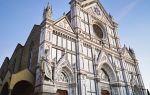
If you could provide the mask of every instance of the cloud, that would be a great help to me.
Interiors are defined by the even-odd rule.
[[[118,14],[117,19],[119,22],[121,20],[131,12],[140,2],[141,1],[143,0],[133,0],[133,1],[128,4],[128,5],[124,7],[120,13]]]

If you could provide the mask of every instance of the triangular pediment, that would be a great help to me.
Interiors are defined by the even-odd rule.
[[[132,57],[129,52],[127,48],[125,47],[124,46],[122,54],[125,58],[132,59]]]
[[[111,69],[114,73],[114,69],[108,57],[108,54],[106,52],[102,51],[101,55],[99,57],[99,61],[98,59],[96,70],[98,70],[98,71],[102,68],[104,68],[108,70],[110,70],[111,67]],[[111,74],[110,73],[110,75],[111,75]],[[114,78],[114,80],[115,80],[115,79]]]
[[[58,61],[55,71],[56,75],[57,74],[55,77],[55,78],[59,76],[56,76],[59,75],[61,71],[65,70],[66,72],[71,73],[72,76],[73,74],[73,68],[70,62],[68,61],[67,54],[63,54],[65,55],[63,56],[62,57],[59,62]]]
[[[94,16],[92,17],[95,17],[102,21],[103,22],[108,23],[106,24],[112,25],[113,23],[112,17],[108,14],[102,5],[99,1],[95,2],[97,1],[93,0],[93,3],[92,0],[90,4],[90,2],[84,5],[84,1],[83,4],[83,9],[90,14]]]
[[[57,21],[56,21],[54,25],[55,25],[66,30],[67,31],[74,33],[73,28],[72,28],[70,23],[66,16],[64,16],[61,18]]]
[[[73,70],[72,67],[72,66],[68,59],[67,54],[67,53],[63,55],[62,58],[60,58],[59,62],[57,64],[57,69],[59,70],[63,68],[63,67],[67,67]]]
[[[98,64],[103,63],[110,63],[108,57],[106,53],[102,51],[97,61]]]

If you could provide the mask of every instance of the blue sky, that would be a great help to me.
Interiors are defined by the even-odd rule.
[[[0,0],[0,63],[1,65],[3,61],[6,56],[11,57],[12,54],[18,42],[24,45],[24,44],[34,24],[39,24],[42,20],[42,15],[43,9],[47,4],[48,1],[52,4],[54,13],[53,16],[54,19],[58,19],[63,13],[68,11],[70,7],[68,3],[70,1],[68,0]],[[150,89],[150,76],[149,72],[150,68],[150,42],[149,44],[150,38],[150,18],[149,20],[150,14],[149,8],[150,9],[149,3],[150,5],[150,0],[100,0],[104,7],[115,19],[118,22],[119,26],[119,33],[121,40],[122,47],[125,44],[134,48],[136,54],[140,64],[140,67],[143,78],[146,88]]]

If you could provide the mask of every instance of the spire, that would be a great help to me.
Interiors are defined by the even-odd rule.
[[[81,0],[72,0],[68,3],[71,4],[76,3],[80,5],[81,5]]]
[[[134,50],[130,47],[129,48],[130,53],[134,55],[135,54]]]
[[[50,6],[49,1],[46,8],[44,8],[43,16],[43,20],[47,19],[51,19],[52,17],[52,6]]]

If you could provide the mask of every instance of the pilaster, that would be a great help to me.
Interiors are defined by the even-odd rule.
[[[77,56],[76,54],[77,58],[76,66],[77,74],[77,82],[78,94],[76,95],[82,95],[81,81],[81,77],[80,68],[80,54],[79,49],[80,51],[79,46],[81,43],[79,39],[78,39],[76,43],[76,52]]]
[[[48,16],[49,16],[48,13],[43,13],[45,14],[44,17],[42,24],[41,22],[41,27],[40,42],[38,58],[38,63],[36,67],[36,77],[35,88],[35,92],[33,92],[37,95],[52,95],[56,94],[56,89],[55,84],[53,78],[53,68],[54,68],[51,57],[52,45],[52,33],[53,31],[52,22]],[[46,12],[50,10],[48,7],[47,9],[43,10]]]
[[[92,46],[92,50],[93,58],[92,57],[93,61],[92,59],[93,64],[93,68],[94,72],[93,70],[95,79],[96,92],[96,95],[100,95],[101,91],[100,93],[100,82],[99,84],[100,80],[98,77],[97,71],[96,68],[97,67],[95,55],[95,46]]]
[[[122,57],[122,55],[120,55],[121,59],[120,58],[120,63],[122,70],[123,77],[125,84],[126,91],[126,95],[130,95],[129,86],[128,88],[127,78],[125,73],[125,69],[123,65],[124,61]]]
[[[143,81],[140,71],[139,66],[139,64],[136,60],[135,62],[136,66],[135,64],[135,68],[137,75],[137,77],[139,84],[141,92],[141,95],[146,95],[145,87]]]
[[[74,71],[78,72],[76,74],[77,79],[76,77],[77,81],[76,79],[77,83],[77,93],[79,93],[75,95],[82,95],[81,79],[80,66],[80,50],[79,52],[80,48],[80,44],[81,44],[79,37],[80,32],[81,34],[80,25],[80,15],[79,17],[80,9],[80,1],[78,0],[71,0],[70,4],[71,6],[71,24],[76,33],[76,39],[77,37],[76,44],[76,59],[77,57],[76,61],[77,59],[76,66],[76,70]]]
[[[114,30],[114,31],[116,39],[117,49],[119,50],[121,47],[121,45],[118,33],[118,26],[115,22],[114,27],[115,25]]]

